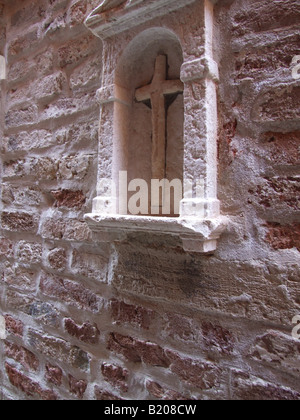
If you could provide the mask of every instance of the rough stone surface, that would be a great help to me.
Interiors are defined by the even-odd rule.
[[[211,135],[203,122],[211,111],[204,99],[216,73],[206,80],[190,80],[194,74],[202,75],[213,71],[203,66],[205,35],[201,0],[148,22],[136,22],[135,27],[103,42],[91,33],[84,24],[87,15],[100,4],[100,0],[0,0],[0,55],[5,57],[7,79],[0,81],[0,202],[0,326],[5,325],[0,342],[0,400],[7,400],[255,400],[300,400],[299,366],[300,266],[300,186],[300,86],[295,74],[294,57],[300,55],[299,0],[223,0],[215,3],[213,59],[219,66],[218,94],[218,150],[206,150],[204,138]],[[100,178],[109,178],[114,170],[113,153],[121,153],[121,143],[113,145],[111,132],[118,129],[110,119],[115,105],[109,101],[101,110],[97,99],[112,100],[115,70],[130,41],[140,33],[156,27],[150,46],[137,44],[129,62],[122,58],[127,80],[134,77],[140,87],[150,84],[152,74],[141,74],[142,63],[137,58],[154,48],[153,63],[162,50],[170,50],[168,76],[178,80],[182,58],[186,65],[182,74],[186,79],[184,97],[187,158],[184,169],[185,174],[203,177],[207,153],[218,158],[218,197],[221,203],[221,213],[230,219],[214,253],[206,255],[184,252],[180,239],[161,233],[131,233],[126,241],[102,242],[97,234],[92,234],[83,216],[92,211],[93,201],[101,189]],[[152,146],[143,147],[142,131],[151,140],[151,110],[144,104],[134,104],[137,125],[132,128],[133,140],[125,154],[116,158],[140,168],[141,177],[151,169],[145,163]],[[170,125],[171,141],[177,137],[180,130],[179,119]],[[178,161],[181,148],[170,151],[173,164]],[[161,28],[171,32],[161,41]],[[170,113],[177,107],[177,99],[169,108]],[[173,49],[174,32],[179,46]],[[136,4],[155,4],[144,0]]]

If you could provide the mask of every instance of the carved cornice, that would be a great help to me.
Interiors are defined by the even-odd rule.
[[[185,6],[200,0],[104,0],[87,18],[85,22],[86,26],[97,36],[104,40],[105,39],[121,33],[127,30],[151,20],[157,17],[168,14],[173,11],[180,9]]]

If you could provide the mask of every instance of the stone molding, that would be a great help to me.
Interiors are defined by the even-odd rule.
[[[121,3],[119,7],[116,7],[103,12],[103,6],[104,2],[90,13],[86,20],[85,24],[94,34],[104,40],[105,39],[147,22],[158,17],[177,10],[194,2],[197,0],[130,0]]]

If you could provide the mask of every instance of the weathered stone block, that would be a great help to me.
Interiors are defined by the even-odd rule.
[[[25,369],[30,370],[37,371],[39,367],[39,362],[37,358],[34,353],[33,353],[27,349],[16,344],[11,343],[7,341],[5,343],[5,347],[6,355],[7,357],[13,359],[17,362],[21,364]]]
[[[23,126],[29,126],[35,124],[38,120],[38,109],[36,105],[30,105],[23,105],[22,107],[10,109],[6,114],[5,119],[5,121],[7,128],[11,128]]]
[[[91,233],[86,223],[79,221],[76,219],[49,218],[48,218],[43,221],[41,228],[41,234],[44,238],[51,239],[66,240],[70,241],[87,242],[91,239]]]
[[[82,1],[78,1],[71,6],[69,10],[69,19],[71,27],[74,26],[78,25],[83,24],[87,14],[87,2],[88,1],[84,0]]]
[[[28,265],[37,264],[41,263],[42,255],[42,246],[41,244],[24,241],[20,241],[16,246],[16,254],[18,261],[24,264]]]
[[[70,335],[78,339],[79,340],[89,344],[97,344],[99,341],[100,333],[96,324],[93,324],[93,325],[89,322],[87,322],[82,325],[78,325],[71,319],[65,319],[64,323],[65,329]]]
[[[107,283],[108,258],[108,254],[105,256],[86,252],[83,250],[80,251],[74,250],[72,255],[71,270],[78,275],[93,279],[99,282]]]
[[[284,372],[288,372],[292,375],[299,377],[300,367],[296,361],[299,360],[300,352],[300,342],[292,337],[276,331],[269,331],[264,335],[257,338],[250,351],[251,358],[264,364]]]
[[[296,177],[274,177],[272,178],[266,178],[263,183],[257,186],[255,190],[249,190],[250,193],[255,199],[259,205],[262,212],[264,212],[268,209],[270,209],[274,215],[274,217],[282,215],[283,219],[286,220],[287,214],[293,215],[295,212],[300,210],[300,205],[299,201],[300,195],[300,178]]]
[[[62,385],[63,375],[63,371],[59,367],[51,365],[52,364],[47,364],[45,368],[46,369],[45,378],[48,382],[57,386],[61,386]]]
[[[47,259],[51,268],[58,271],[62,272],[66,270],[67,266],[67,257],[66,250],[63,248],[55,248],[48,253]]]
[[[274,30],[280,28],[288,27],[293,25],[297,25],[297,16],[299,15],[300,11],[299,3],[295,0],[278,0],[272,3],[272,8],[268,0],[264,0],[259,2],[255,2],[243,8],[234,16],[233,33],[237,36],[241,36],[252,32],[257,33]]]
[[[44,295],[55,299],[56,298],[65,303],[76,307],[94,312],[98,312],[100,305],[100,300],[97,295],[92,292],[92,291],[77,283],[76,282],[64,279],[43,273],[41,278],[40,289]]]
[[[115,333],[111,333],[109,337],[107,348],[110,350],[122,355],[128,360],[135,363],[142,362],[153,366],[157,366],[161,367],[166,368],[170,366],[170,361],[167,356],[165,350],[158,345],[153,343],[134,339],[134,338],[123,336],[119,334]]]
[[[54,392],[50,390],[46,390],[41,387],[39,383],[36,382],[29,378],[7,363],[5,365],[7,375],[11,383],[11,384],[23,392],[29,397],[36,399],[47,400],[57,400],[57,396]]]
[[[123,325],[127,323],[148,330],[156,315],[154,311],[144,308],[140,306],[126,304],[126,303],[115,299],[111,301],[111,310],[112,320],[118,325]]]
[[[24,330],[24,326],[23,322],[9,315],[5,315],[5,320],[6,332],[13,335],[21,338],[22,337],[23,337]]]
[[[51,359],[58,360],[63,363],[66,363],[75,368],[78,368],[84,371],[89,370],[89,366],[90,362],[87,353],[75,346],[72,346],[69,342],[57,338],[44,335],[38,331],[30,330],[28,334],[28,339],[31,346],[36,349],[36,351],[40,352]]]
[[[67,81],[66,77],[61,71],[56,74],[45,77],[36,83],[33,89],[32,95],[35,99],[43,102],[44,103],[48,102],[52,100],[57,96],[61,94],[63,90],[66,87]]]
[[[173,390],[168,389],[155,382],[151,381],[147,381],[146,386],[147,389],[152,399],[153,397],[159,400],[169,400],[173,401],[180,400],[188,400],[189,398]]]
[[[170,368],[173,373],[179,376],[182,380],[199,389],[204,390],[208,390],[214,388],[219,388],[220,384],[221,369],[215,365],[211,363],[207,362],[202,362],[196,359],[182,357],[177,353],[171,351],[167,351],[167,355],[171,362]]]
[[[129,374],[128,370],[123,368],[119,366],[114,365],[105,363],[103,363],[101,368],[102,374],[105,380],[121,391],[126,393],[128,390],[128,386],[127,381]]]
[[[2,212],[1,219],[3,229],[11,231],[19,231],[35,233],[37,230],[37,216],[30,214],[22,212]]]
[[[300,131],[295,131],[286,133],[270,132],[265,133],[260,137],[263,143],[264,149],[260,154],[272,165],[276,165],[280,166],[287,165],[300,165]]]
[[[287,400],[285,401],[300,400],[300,394],[296,391],[283,386],[279,384],[270,383],[252,375],[251,374],[239,371],[234,371],[233,374],[232,386],[233,388],[233,400],[252,401],[266,401]]]
[[[40,190],[33,187],[25,187],[21,189],[18,187],[8,184],[2,184],[2,201],[7,205],[12,205],[18,207],[35,206],[39,206],[44,200],[43,195]]]
[[[6,285],[16,288],[20,291],[34,292],[36,288],[37,282],[37,272],[23,267],[16,264],[16,265],[7,264],[6,268],[3,271],[3,280]]]
[[[38,29],[34,29],[23,35],[21,35],[11,42],[8,48],[8,56],[9,58],[13,58],[21,54],[27,53],[31,50],[37,47],[39,42],[38,31]]]
[[[88,385],[87,381],[83,380],[78,380],[71,375],[69,375],[69,387],[71,394],[73,394],[78,397],[76,398],[82,399],[86,390]]]
[[[81,191],[67,190],[66,189],[62,190],[52,191],[51,194],[55,199],[54,207],[58,207],[75,208],[81,209],[85,203],[86,199],[86,198],[83,192]]]
[[[279,250],[297,248],[300,253],[300,225],[295,223],[295,224],[288,225],[290,224],[268,223],[267,228],[268,226],[268,232],[266,236],[266,240],[275,250]]]
[[[4,256],[7,258],[11,258],[14,254],[14,243],[10,240],[6,238],[2,237],[0,239],[0,256]]]
[[[71,41],[67,44],[59,48],[58,53],[59,61],[59,65],[62,69],[68,66],[73,66],[77,65],[84,59],[88,57],[90,53],[94,51],[97,41],[92,35],[89,35],[84,37]]]
[[[260,95],[254,104],[252,112],[252,119],[256,122],[283,122],[287,121],[300,120],[300,86],[296,85],[292,85],[290,86],[286,86],[276,87]]]

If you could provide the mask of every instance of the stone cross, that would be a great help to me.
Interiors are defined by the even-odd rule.
[[[166,178],[166,158],[167,136],[167,126],[166,103],[165,96],[182,93],[184,90],[184,84],[179,80],[167,80],[167,56],[163,55],[159,55],[156,60],[154,75],[151,84],[137,89],[135,96],[137,101],[140,102],[151,101],[152,111],[152,179],[157,179],[161,180]]]

